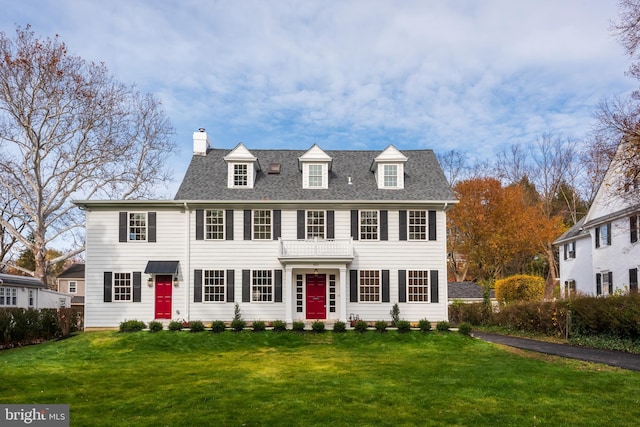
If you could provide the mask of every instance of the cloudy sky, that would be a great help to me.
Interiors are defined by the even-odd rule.
[[[241,141],[249,148],[308,148],[316,142],[324,149],[382,149],[391,143],[400,149],[433,148],[437,153],[455,149],[477,158],[488,158],[505,144],[535,142],[544,132],[568,138],[583,138],[592,126],[595,105],[605,97],[626,95],[635,83],[623,74],[630,62],[608,29],[618,13],[616,0],[400,0],[262,0],[199,1],[195,0],[0,0],[0,30],[9,33],[28,23],[39,36],[59,35],[72,53],[93,61],[102,61],[120,81],[136,84],[143,91],[158,95],[175,128],[179,147],[172,166],[179,180],[191,159],[193,131],[204,126],[214,146],[232,148]]]

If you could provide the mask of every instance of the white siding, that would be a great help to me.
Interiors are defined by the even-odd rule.
[[[612,222],[612,228],[611,245],[598,248],[593,248],[593,254],[592,293],[595,294],[596,290],[596,286],[595,273],[612,272],[614,291],[618,290],[627,291],[629,287],[629,269],[638,268],[640,264],[640,242],[630,243],[630,234],[629,217],[624,217]],[[595,230],[590,230],[592,234],[592,238],[595,239]]]

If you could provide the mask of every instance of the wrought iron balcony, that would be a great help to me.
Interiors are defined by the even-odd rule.
[[[353,249],[353,239],[327,239],[313,238],[315,239],[295,240],[279,240],[279,259],[284,260],[338,260],[349,261],[354,258]]]

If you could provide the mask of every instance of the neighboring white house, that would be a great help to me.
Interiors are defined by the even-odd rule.
[[[636,181],[620,186],[621,169],[614,160],[610,166],[586,216],[573,227],[557,239],[554,243],[559,249],[560,267],[560,282],[562,293],[566,296],[574,292],[591,295],[610,295],[617,291],[626,291],[638,292],[638,268],[640,264],[640,247],[639,236],[640,206],[638,202],[640,195],[632,193],[640,191]],[[624,188],[625,194],[620,194],[620,188]]]
[[[323,151],[317,144],[306,150],[249,150],[241,143],[233,149],[212,149],[205,131],[194,132],[194,155],[174,200],[96,201],[74,201],[86,214],[86,272],[85,324],[86,328],[113,327],[126,319],[223,320],[233,319],[235,302],[239,304],[243,318],[250,320],[347,320],[351,314],[366,320],[389,319],[392,305],[399,302],[401,318],[414,321],[424,318],[434,321],[447,320],[446,211],[457,202],[432,150],[399,150],[392,145],[381,151]]]
[[[39,280],[35,278],[0,273],[0,308],[31,308],[35,309],[52,308],[69,308],[71,305],[71,296],[66,294],[47,289],[45,285]]]

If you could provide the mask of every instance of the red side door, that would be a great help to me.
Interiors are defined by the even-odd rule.
[[[157,275],[155,280],[155,319],[171,319],[172,307],[172,275]]]
[[[308,274],[306,277],[306,319],[326,319],[326,276],[322,275]]]

